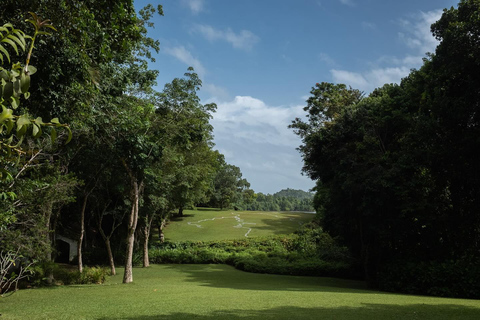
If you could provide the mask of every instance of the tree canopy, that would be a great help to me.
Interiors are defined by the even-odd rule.
[[[302,138],[303,145],[299,148],[304,160],[304,172],[317,181],[315,203],[324,227],[333,235],[341,237],[363,263],[366,278],[373,284],[384,281],[383,275],[400,271],[394,267],[410,262],[441,261],[456,261],[478,257],[480,217],[476,212],[480,205],[479,146],[478,89],[480,69],[478,15],[480,11],[480,0],[462,0],[457,8],[445,9],[441,19],[432,25],[432,33],[440,42],[435,52],[427,57],[419,70],[414,70],[398,84],[387,84],[364,97],[357,90],[349,89],[342,85],[318,84],[313,88],[306,109],[307,121],[296,119],[290,127]]]

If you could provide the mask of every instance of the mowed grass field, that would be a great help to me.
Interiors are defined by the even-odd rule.
[[[105,285],[89,285],[67,286],[19,291],[12,296],[0,300],[0,319],[24,320],[47,319],[109,319],[153,320],[158,319],[289,319],[475,319],[480,319],[480,300],[451,299],[393,294],[368,290],[362,282],[328,278],[286,276],[246,273],[225,265],[154,265],[148,269],[134,268],[134,283],[126,285],[121,283],[123,270],[119,269],[119,275],[109,278]]]
[[[222,211],[216,210],[200,210],[185,210],[183,217],[174,218],[167,226],[164,231],[166,240],[171,241],[209,241],[222,240],[243,239],[247,237],[255,237],[284,234],[288,234],[294,232],[303,224],[311,221],[314,217],[312,213],[289,212],[277,212],[243,211],[226,210]]]

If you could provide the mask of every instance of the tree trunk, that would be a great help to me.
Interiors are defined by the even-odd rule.
[[[149,267],[150,265],[149,263],[148,246],[150,231],[150,227],[147,223],[144,228],[144,234],[143,253],[143,267]]]
[[[149,255],[148,250],[149,238],[151,231],[151,227],[154,219],[156,215],[154,213],[150,215],[150,218],[147,214],[145,218],[144,236],[143,257],[143,267],[148,267],[150,266],[149,261]]]
[[[183,216],[183,206],[180,206],[178,210],[178,214],[179,216]]]
[[[108,238],[104,240],[107,248],[109,263],[111,270],[111,275],[116,275],[116,271],[115,266],[113,255],[111,248],[110,240]]]
[[[162,219],[161,222],[158,227],[159,233],[159,239],[161,243],[164,243],[165,239],[164,235],[163,230],[166,224],[166,219]]]
[[[85,212],[89,194],[85,194],[81,212],[80,233],[77,249],[78,265],[78,270],[81,274],[83,271],[82,248],[83,241],[85,230],[85,225],[84,227],[85,221]]]
[[[44,257],[45,261],[49,262],[53,262],[52,251],[52,244],[54,241],[54,234],[50,232],[52,213],[52,209],[51,205],[48,204],[45,211],[45,233],[46,231],[45,238],[46,243],[45,246],[46,248]],[[48,268],[47,272],[46,277],[47,284],[51,285],[54,281],[53,269],[49,268]]]
[[[111,247],[110,239],[114,232],[121,223],[122,218],[118,224],[115,221],[115,216],[108,236],[105,233],[102,226],[103,218],[104,215],[109,203],[105,203],[105,209],[101,212],[97,219],[98,229],[105,243],[107,250],[109,263],[111,270],[111,275],[116,275],[116,271],[114,259],[113,254]]]
[[[126,253],[125,270],[124,274],[123,283],[128,283],[133,282],[133,253],[135,238],[135,232],[138,220],[139,208],[140,192],[143,186],[143,182],[138,183],[137,179],[133,175],[129,169],[130,177],[132,181],[132,206],[129,218],[128,225],[127,242]]]

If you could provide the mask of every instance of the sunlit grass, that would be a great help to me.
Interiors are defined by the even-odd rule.
[[[134,268],[134,283],[126,285],[121,284],[123,270],[119,270],[119,276],[112,277],[103,285],[64,286],[44,289],[24,290],[0,301],[1,319],[146,319],[150,320],[157,319],[478,319],[480,314],[480,301],[460,299],[451,299],[393,294],[368,290],[362,282],[327,278],[283,276],[246,273],[224,265],[155,265],[148,269]]]
[[[311,221],[314,215],[308,213],[282,212],[233,211],[203,210],[186,210],[183,217],[174,219],[168,225],[165,231],[166,240],[175,241],[208,241],[221,240],[240,239],[250,237],[266,236],[278,234],[288,234],[293,232],[298,229],[301,224]]]

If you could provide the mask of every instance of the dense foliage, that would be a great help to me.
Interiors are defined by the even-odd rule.
[[[349,89],[342,85],[319,83],[313,88],[306,108],[307,120],[296,119],[291,126],[304,141],[300,149],[304,159],[304,171],[317,182],[315,203],[325,229],[333,235],[341,237],[357,258],[362,261],[366,279],[373,285],[377,284],[384,288],[419,293],[438,293],[474,297],[480,297],[478,287],[470,286],[471,279],[460,275],[479,268],[480,238],[480,184],[479,122],[480,48],[478,22],[480,11],[480,0],[461,0],[457,9],[445,10],[440,20],[432,25],[432,32],[440,42],[434,54],[428,56],[419,70],[414,70],[398,85],[386,85],[373,91],[368,97],[363,97],[358,90]],[[466,291],[456,291],[455,286],[464,286]],[[394,281],[395,276],[401,278],[403,282]]]

